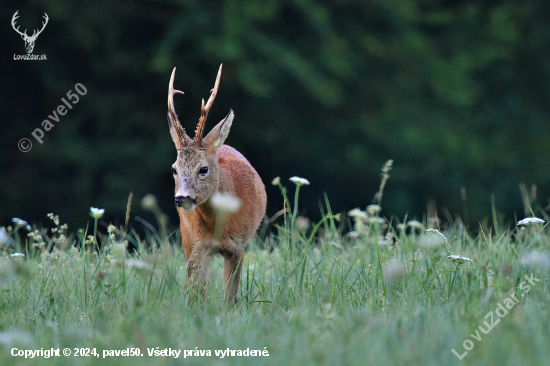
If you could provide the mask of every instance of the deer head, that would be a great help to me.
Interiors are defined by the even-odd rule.
[[[179,121],[173,103],[173,95],[182,92],[178,90],[174,90],[173,85],[176,68],[172,72],[169,86],[168,103],[168,123],[171,135],[177,149],[177,161],[172,165],[172,170],[175,181],[175,204],[187,211],[192,211],[196,206],[205,202],[218,190],[219,182],[219,167],[217,157],[217,152],[227,137],[235,114],[230,110],[228,115],[223,120],[217,124],[207,136],[203,138],[205,123],[210,109],[216,96],[222,71],[222,65],[220,65],[215,84],[207,103],[202,98],[201,115],[193,140],[188,136]]]
[[[25,43],[25,46],[27,53],[32,53],[34,48],[35,42],[38,36],[44,29],[47,24],[49,19],[46,12],[44,16],[45,20],[42,24],[42,29],[38,30],[35,29],[31,37],[26,34],[26,30],[23,32],[19,31],[19,26],[16,27],[16,20],[19,16],[17,10],[12,18],[11,24],[14,30],[19,34],[20,34]]]

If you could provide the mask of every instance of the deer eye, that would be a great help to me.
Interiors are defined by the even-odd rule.
[[[177,172],[175,168],[173,167],[172,166],[172,171],[173,175],[177,175]]]
[[[201,169],[200,167],[199,174],[204,175],[206,175],[207,174],[209,170],[208,171],[208,167],[202,167]]]

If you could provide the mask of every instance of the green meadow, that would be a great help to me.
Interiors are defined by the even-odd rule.
[[[88,228],[68,228],[57,215],[50,215],[50,226],[30,228],[20,221],[5,229],[0,264],[0,365],[426,365],[547,365],[550,358],[550,318],[547,305],[550,300],[548,281],[550,237],[544,222],[526,222],[517,226],[515,219],[500,217],[495,209],[487,214],[491,219],[468,231],[459,218],[442,221],[432,217],[420,221],[384,217],[379,205],[352,210],[346,215],[334,214],[327,199],[321,204],[322,220],[316,223],[299,216],[299,193],[291,182],[288,189],[278,182],[284,196],[271,204],[289,208],[260,227],[258,238],[247,247],[237,303],[232,309],[222,304],[222,259],[217,257],[211,264],[204,300],[198,302],[186,283],[186,259],[181,247],[178,230],[166,226],[162,214],[151,201],[151,210],[157,214],[157,222],[143,222],[145,236],[122,224],[118,228],[97,218]],[[544,217],[544,210],[533,214]]]

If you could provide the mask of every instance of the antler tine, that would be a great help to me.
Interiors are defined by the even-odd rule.
[[[194,143],[197,144],[201,141],[203,136],[205,123],[210,109],[215,99],[218,89],[221,76],[222,68],[223,64],[220,64],[219,70],[217,76],[214,87],[211,91],[211,94],[206,104],[204,103],[204,99],[202,99],[201,112],[201,116],[195,134]]]
[[[26,30],[23,32],[19,31],[19,27],[18,25],[16,29],[16,20],[19,16],[18,13],[18,9],[14,14],[12,18],[12,19],[11,23],[14,30],[21,35],[25,34],[26,36]]]
[[[175,76],[176,68],[174,68],[171,76],[169,85],[168,102],[168,109],[170,118],[172,123],[175,127],[179,138],[182,143],[185,141],[184,137],[185,131],[182,127],[178,119],[175,111],[173,99],[173,95],[177,93],[184,94],[184,92],[174,89],[173,86]]]
[[[43,25],[41,30],[37,32],[39,33],[37,35],[41,33],[44,29],[48,22],[49,18],[45,12],[45,15],[43,17],[45,18],[45,22],[42,23]]]

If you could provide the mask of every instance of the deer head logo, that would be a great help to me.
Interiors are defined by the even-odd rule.
[[[16,20],[19,16],[17,10],[12,18],[11,24],[14,30],[19,34],[20,34],[25,43],[25,46],[27,53],[32,53],[34,48],[35,42],[38,36],[44,29],[47,24],[49,19],[45,12],[44,18],[45,20],[42,24],[42,29],[38,30],[35,29],[31,37],[26,34],[27,29],[23,32],[19,31],[19,26],[16,27]]]

